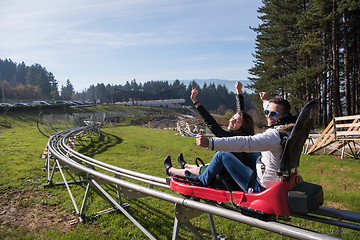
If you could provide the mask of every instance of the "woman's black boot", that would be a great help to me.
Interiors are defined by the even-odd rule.
[[[178,157],[178,161],[180,164],[181,169],[185,169],[185,165],[188,163],[184,160],[183,155],[181,152]]]
[[[169,176],[170,176],[169,169],[172,167],[171,158],[170,156],[167,156],[164,161],[165,173]]]

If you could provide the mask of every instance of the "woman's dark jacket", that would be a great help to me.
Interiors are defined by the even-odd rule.
[[[199,113],[204,120],[205,123],[212,133],[217,137],[226,137],[239,136],[243,136],[248,135],[240,131],[236,131],[224,130],[211,115],[202,105],[198,105],[197,109]],[[239,152],[232,152],[232,154],[247,166],[252,167],[251,161],[249,153]],[[243,111],[244,109],[244,98],[242,94],[238,94],[237,93],[236,98],[237,111]]]

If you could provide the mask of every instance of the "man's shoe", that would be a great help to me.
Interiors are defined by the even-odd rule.
[[[169,176],[170,176],[169,169],[172,167],[171,158],[170,156],[167,156],[164,161],[165,173]]]
[[[180,163],[180,167],[181,169],[185,169],[185,165],[188,163],[184,160],[183,155],[181,152],[178,157],[178,162]]]

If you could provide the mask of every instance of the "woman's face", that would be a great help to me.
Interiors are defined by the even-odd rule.
[[[229,121],[228,130],[233,131],[238,130],[242,125],[242,121],[241,116],[237,113],[231,117]]]

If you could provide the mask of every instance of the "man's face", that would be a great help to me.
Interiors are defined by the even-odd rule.
[[[282,118],[288,115],[289,114],[277,114],[276,117],[272,116],[270,115],[272,114],[267,114],[269,115],[266,115],[267,122],[268,126],[274,125],[273,124],[277,121]],[[271,112],[272,111],[278,112],[279,113],[283,113],[283,107],[280,105],[276,104],[272,102],[270,102],[268,106],[267,110]]]

